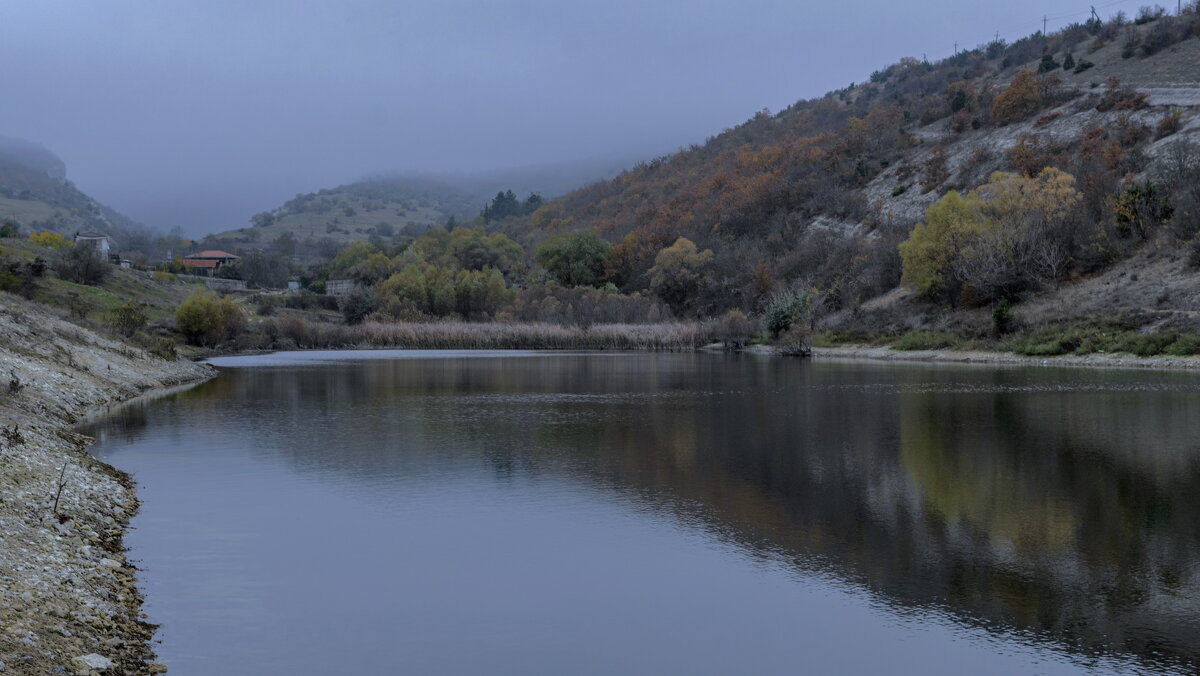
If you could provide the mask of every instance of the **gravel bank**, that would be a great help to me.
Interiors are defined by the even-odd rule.
[[[1125,354],[1095,354],[1078,356],[1034,357],[1023,356],[1010,353],[939,350],[917,351],[898,351],[885,347],[814,347],[812,357],[819,359],[865,359],[889,361],[1027,365],[1032,366],[1073,366],[1113,368],[1195,369],[1200,367],[1200,357],[1141,357]]]
[[[159,672],[148,643],[154,628],[140,618],[141,597],[135,585],[135,569],[126,561],[122,541],[129,520],[139,506],[129,476],[91,457],[86,449],[90,439],[71,430],[78,419],[151,389],[201,380],[212,376],[212,368],[186,361],[166,361],[53,316],[43,307],[0,292],[0,674],[142,674]]]

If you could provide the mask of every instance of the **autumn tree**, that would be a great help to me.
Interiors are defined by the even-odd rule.
[[[190,342],[200,345],[215,345],[235,338],[245,329],[246,321],[245,314],[239,305],[231,299],[218,297],[213,291],[203,290],[194,293],[182,302],[175,312],[176,327]]]
[[[949,290],[951,264],[954,256],[982,227],[974,205],[956,191],[950,191],[927,209],[925,221],[914,227],[908,239],[899,246],[900,254],[903,262],[901,282],[927,298],[936,297]]]
[[[1026,70],[1017,72],[1009,86],[994,99],[992,111],[992,116],[998,125],[1005,125],[1026,118],[1041,108],[1043,104],[1042,88],[1034,72]]]
[[[713,257],[713,252],[709,250],[700,251],[694,243],[686,238],[680,237],[672,245],[661,250],[655,258],[655,264],[650,270],[650,289],[679,316],[695,306],[701,295]]]
[[[1055,168],[1046,168],[1035,177],[998,172],[984,185],[964,196],[951,192],[928,209],[925,222],[918,225],[908,240],[900,245],[903,267],[902,282],[928,297],[952,295],[969,287],[973,301],[981,303],[1015,296],[1036,281],[1057,279],[1065,270],[1076,244],[1074,214],[1082,198],[1071,175]]]

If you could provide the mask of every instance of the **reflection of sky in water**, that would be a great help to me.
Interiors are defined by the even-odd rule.
[[[162,653],[174,673],[796,673],[1045,673],[1149,671],[1196,658],[1197,488],[1197,421],[1188,422],[1200,381],[1190,374],[823,364],[704,355],[485,356],[391,360],[375,351],[370,361],[328,363],[300,352],[303,367],[287,368],[288,354],[257,357],[210,383],[123,413],[98,429],[98,453],[137,476],[144,505],[129,543],[144,562],[151,620],[164,623]]]

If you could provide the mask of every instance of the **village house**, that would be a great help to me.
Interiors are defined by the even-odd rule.
[[[74,236],[74,245],[78,247],[82,246],[91,248],[95,254],[105,260],[111,259],[117,257],[115,244],[111,238],[104,234],[93,232],[76,232]]]
[[[188,273],[205,276],[211,276],[223,266],[231,264],[239,259],[239,256],[220,250],[206,250],[187,255],[180,261]]]

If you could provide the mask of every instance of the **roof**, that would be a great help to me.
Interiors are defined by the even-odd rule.
[[[107,239],[108,236],[100,233],[92,232],[82,232],[75,235],[75,239]]]
[[[239,257],[233,254],[219,250],[206,250],[184,256],[185,260],[190,259],[238,259]]]
[[[217,260],[207,260],[185,259],[180,263],[186,267],[201,268],[217,268],[221,262]]]

